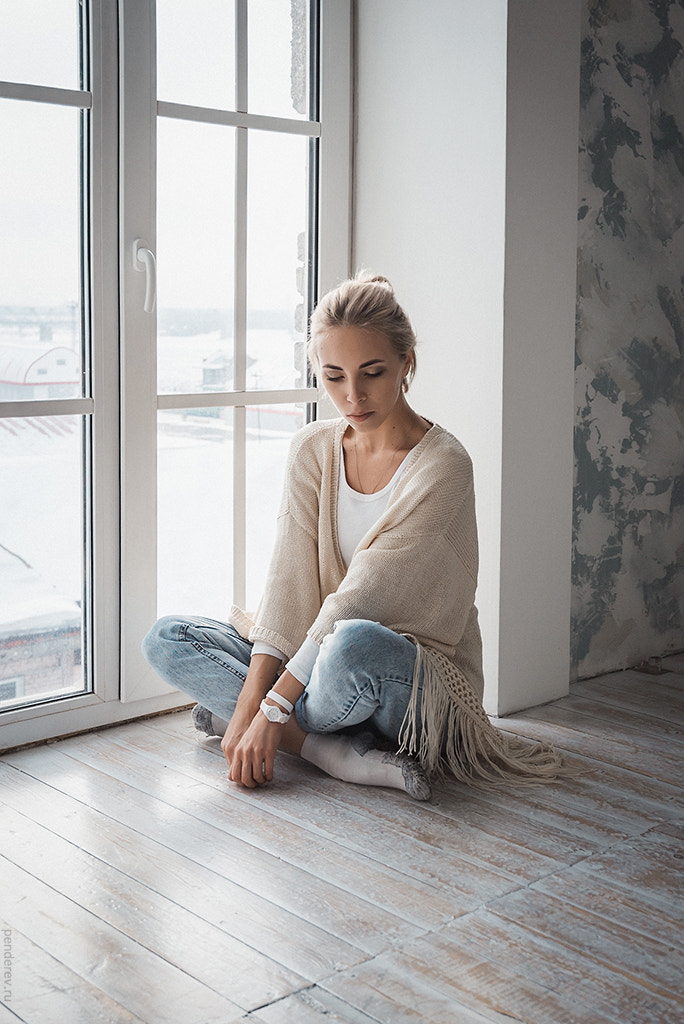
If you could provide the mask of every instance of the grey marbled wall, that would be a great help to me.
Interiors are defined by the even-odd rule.
[[[580,108],[580,184],[577,323],[572,677],[581,678],[634,664],[645,658],[684,648],[684,0],[584,0]]]

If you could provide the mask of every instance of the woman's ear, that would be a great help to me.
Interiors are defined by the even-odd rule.
[[[405,365],[403,372],[402,389],[405,394],[409,390],[409,379],[415,369],[415,353],[412,351],[407,354]]]

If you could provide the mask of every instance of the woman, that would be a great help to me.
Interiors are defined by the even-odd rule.
[[[472,472],[469,456],[455,438],[414,411],[405,398],[416,367],[415,334],[387,279],[361,273],[325,296],[311,317],[309,354],[318,378],[342,418],[310,424],[296,434],[291,445],[275,546],[262,600],[254,619],[233,607],[229,625],[206,619],[162,618],[145,638],[143,649],[150,663],[164,679],[199,702],[193,713],[198,730],[220,736],[231,780],[251,788],[272,780],[276,750],[295,753],[344,781],[400,788],[416,799],[430,798],[429,778],[447,768],[463,781],[499,779],[517,775],[543,779],[558,774],[558,759],[552,751],[505,739],[489,722],[482,708],[481,642],[474,599],[477,579],[477,543]]]

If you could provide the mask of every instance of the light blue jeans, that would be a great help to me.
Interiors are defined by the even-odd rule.
[[[366,725],[384,738],[396,743],[411,695],[416,649],[411,641],[377,623],[359,619],[339,621],[323,642],[308,685],[295,707],[297,721],[305,732],[330,733]],[[153,626],[143,642],[143,653],[150,664],[164,680],[224,720],[230,720],[246,677],[253,645],[239,636],[232,626],[211,619],[198,617],[183,619],[166,615]]]

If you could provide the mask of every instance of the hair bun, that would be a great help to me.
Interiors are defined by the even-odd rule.
[[[355,276],[354,280],[363,283],[381,284],[394,294],[394,290],[390,281],[382,275],[374,274],[367,270],[359,270]]]

